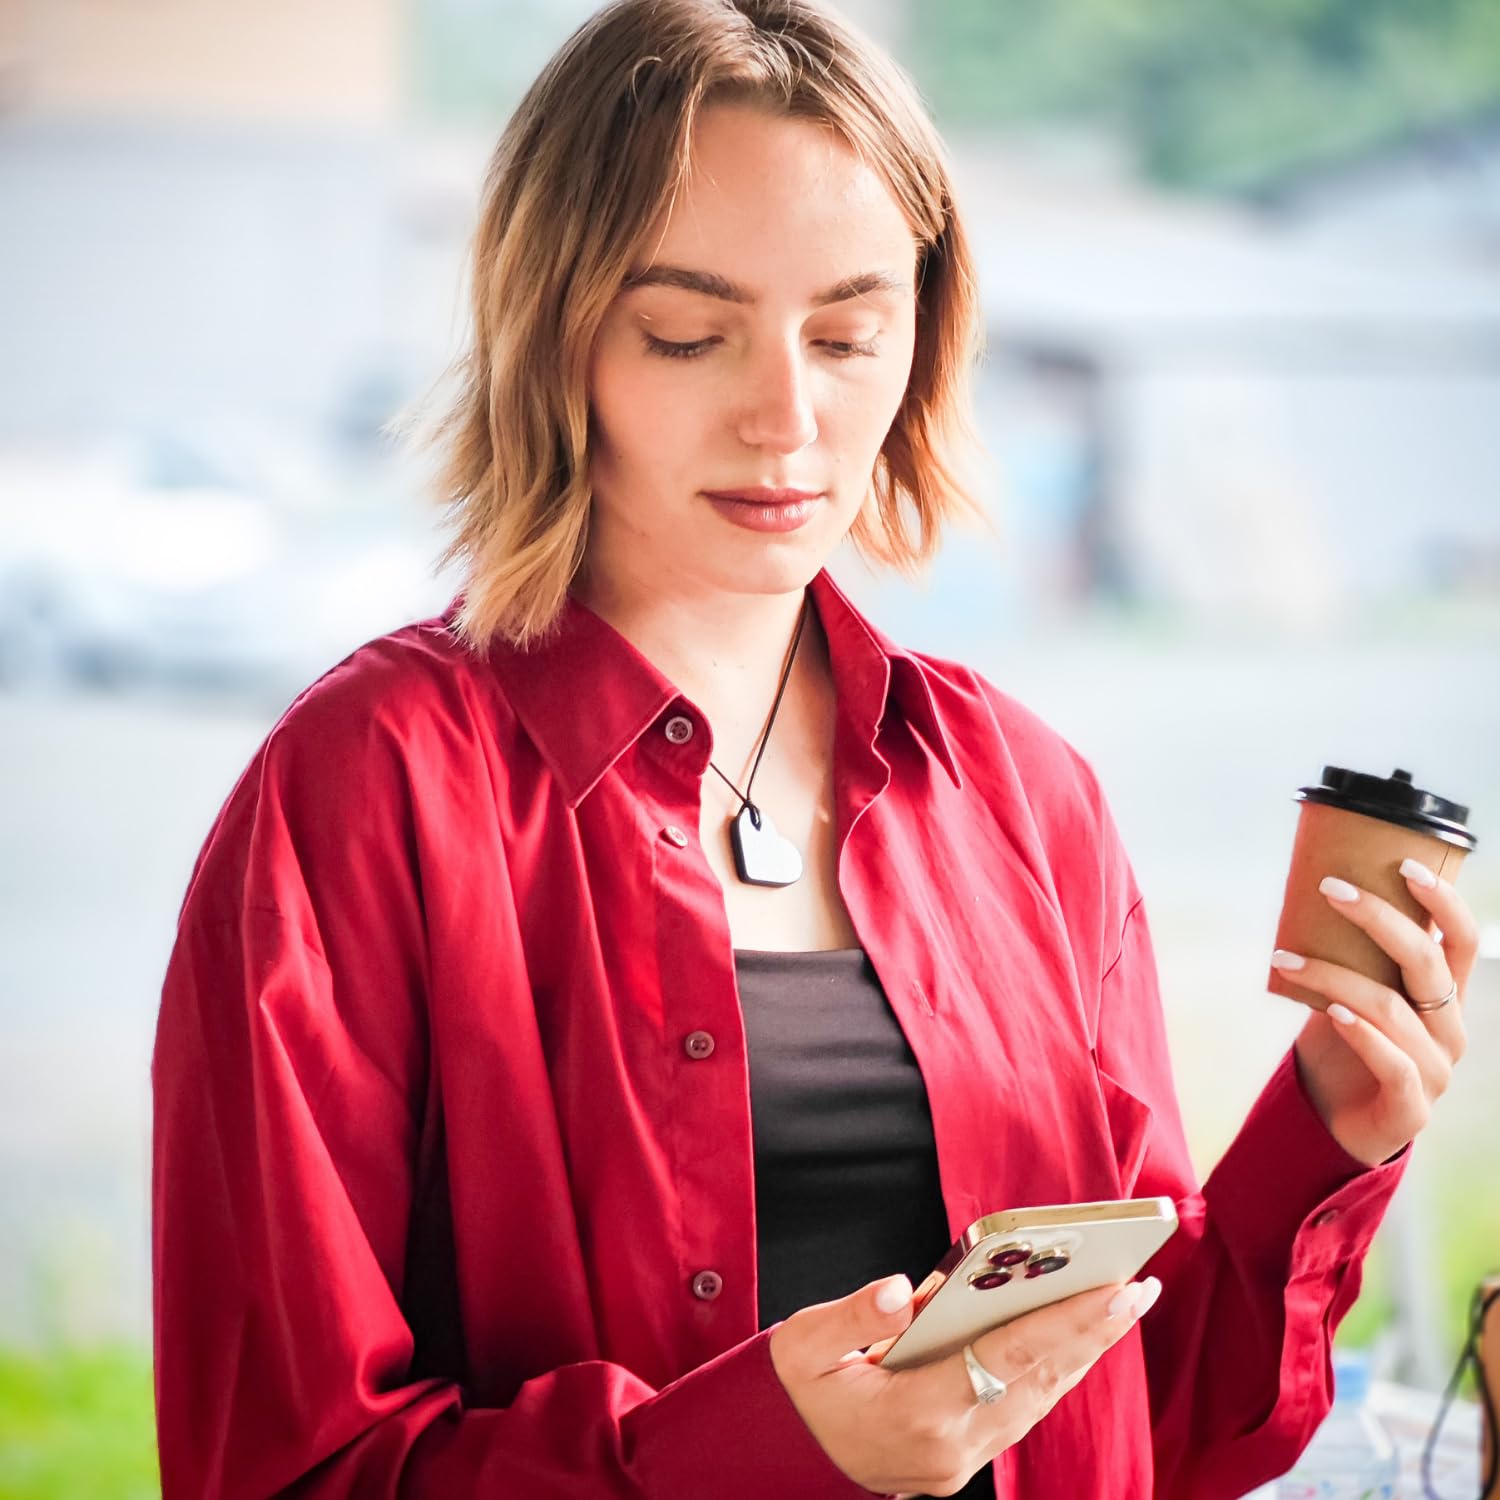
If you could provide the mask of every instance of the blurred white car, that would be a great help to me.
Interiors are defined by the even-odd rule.
[[[431,574],[440,541],[413,501],[372,496],[370,503],[281,504],[180,469],[167,484],[143,484],[115,455],[72,460],[0,455],[0,679],[60,678],[110,684],[151,683],[292,693],[368,638],[442,609],[454,590]]]

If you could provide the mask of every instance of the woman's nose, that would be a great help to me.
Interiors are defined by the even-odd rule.
[[[818,433],[807,356],[795,340],[776,345],[766,356],[751,363],[746,372],[748,387],[743,398],[743,412],[740,422],[740,437],[747,445],[785,452],[797,451],[814,441]]]

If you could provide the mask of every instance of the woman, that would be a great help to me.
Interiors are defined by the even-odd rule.
[[[1095,779],[1067,744],[971,669],[898,649],[864,619],[823,568],[844,536],[886,564],[919,563],[966,498],[953,468],[977,326],[973,273],[939,144],[903,74],[842,22],[797,0],[625,0],[595,15],[550,62],[509,123],[489,176],[474,256],[474,338],[458,403],[437,427],[467,585],[445,614],[370,642],[301,694],[261,746],[224,806],[194,869],[165,983],[155,1057],[154,1236],[159,1433],[165,1496],[827,1497],[864,1494],[1234,1496],[1289,1464],[1329,1404],[1327,1347],[1415,1134],[1463,1044],[1460,1004],[1424,1012],[1348,972],[1309,961],[1300,981],[1342,1005],[1313,1015],[1201,1191],[1184,1148],[1141,900]],[[961,1355],[895,1373],[859,1353],[907,1326],[912,1286],[974,1217],[1009,1206],[1161,1193],[1177,1200],[1182,1224],[1139,1284],[1085,1294],[989,1333]],[[1415,889],[1446,935],[1442,945],[1365,893],[1339,907],[1401,961],[1412,997],[1461,993],[1475,952],[1473,923],[1450,887]]]

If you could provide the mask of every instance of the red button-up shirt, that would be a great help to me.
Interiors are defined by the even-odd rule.
[[[865,1494],[823,1454],[778,1382],[757,1316],[752,1137],[745,1043],[724,901],[696,835],[712,733],[702,713],[613,628],[572,600],[558,637],[527,655],[500,643],[482,660],[460,647],[447,613],[371,641],[297,697],[229,794],[194,867],[164,985],[154,1058],[153,1254],[159,1447],[165,1500],[226,1496],[808,1500]],[[1171,1194],[1182,1226],[1149,1267],[1165,1284],[1158,1306],[993,1471],[999,1497],[1232,1497],[1289,1462],[1329,1404],[1329,1331],[1357,1293],[1361,1259],[1406,1158],[1366,1171],[1336,1145],[1305,1098],[1289,1051],[1202,1189],[1183,1141],[1142,901],[1093,774],[1053,731],[970,669],[892,646],[823,572],[810,587],[829,642],[838,703],[835,754],[839,889],[928,1086],[946,1214],[954,1237],[980,1214],[1027,1204]]]

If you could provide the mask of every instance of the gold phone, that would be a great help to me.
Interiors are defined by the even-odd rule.
[[[1082,1292],[1132,1278],[1178,1227],[1174,1199],[1161,1197],[1043,1206],[999,1212],[974,1221],[914,1293],[915,1315],[903,1333],[870,1347],[866,1357],[898,1370],[942,1358],[989,1331],[1044,1306]]]

